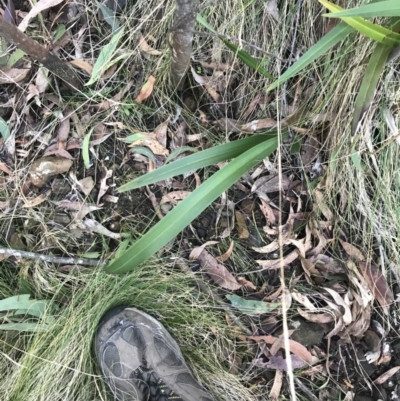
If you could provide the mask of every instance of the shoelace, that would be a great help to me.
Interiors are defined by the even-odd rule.
[[[156,372],[152,369],[142,365],[134,373],[134,379],[137,380],[137,384],[139,388],[142,392],[144,396],[143,401],[184,401],[181,397],[174,393],[162,380]]]

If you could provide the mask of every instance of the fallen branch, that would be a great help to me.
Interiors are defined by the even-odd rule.
[[[7,248],[0,247],[0,254],[12,256],[19,258],[24,258],[31,259],[40,260],[53,263],[61,264],[76,265],[99,266],[105,266],[107,262],[96,259],[77,258],[69,257],[56,257],[58,256],[45,255],[37,253]]]
[[[0,35],[8,42],[14,45],[36,60],[58,77],[62,79],[74,89],[80,89],[82,85],[74,69],[69,63],[61,61],[55,54],[53,54],[47,49],[21,31],[15,26],[8,22],[2,17],[0,19]]]

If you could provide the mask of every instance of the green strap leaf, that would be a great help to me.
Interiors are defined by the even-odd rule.
[[[335,13],[323,14],[324,17],[336,18],[347,17],[362,17],[366,18],[379,17],[391,17],[400,16],[400,0],[385,0],[377,3],[364,5]]]
[[[392,47],[396,46],[400,44],[400,35],[388,29],[376,24],[367,21],[360,17],[342,17],[341,19],[346,23],[364,35],[378,42]],[[332,17],[336,17],[336,12],[344,10],[343,8],[332,3],[327,0],[318,0],[319,2],[333,13]]]
[[[125,254],[111,263],[105,270],[109,273],[113,273],[120,274],[132,270],[153,255],[170,241],[184,229],[188,225],[219,196],[231,186],[247,171],[260,162],[267,156],[277,149],[278,143],[278,138],[276,137],[254,146],[236,158],[208,179],[173,209],[159,222],[153,227],[131,247],[127,250]]]
[[[352,125],[352,134],[354,135],[360,120],[371,103],[382,72],[385,66],[392,48],[380,43],[378,43],[371,56],[369,61],[356,99]],[[391,29],[397,32],[400,28],[400,19],[396,17],[391,19]]]
[[[179,175],[215,164],[224,161],[237,157],[245,151],[263,142],[272,137],[276,136],[276,131],[268,134],[264,134],[254,135],[250,137],[214,147],[194,154],[170,163],[125,184],[118,188],[118,192],[124,192],[148,185]]]
[[[301,71],[307,67],[319,57],[324,54],[330,49],[342,40],[354,30],[352,28],[343,22],[341,22],[323,37],[314,45],[282,75],[266,89],[267,91],[271,91],[286,81],[295,76]]]

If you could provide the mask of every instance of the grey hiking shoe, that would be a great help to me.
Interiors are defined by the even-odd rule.
[[[102,319],[95,338],[95,351],[102,371],[108,384],[116,399],[120,401],[213,401],[211,397],[199,384],[194,378],[183,357],[178,345],[161,323],[149,315],[130,307],[118,307],[108,312]]]

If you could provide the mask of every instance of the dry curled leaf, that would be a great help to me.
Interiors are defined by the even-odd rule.
[[[365,261],[365,258],[361,251],[356,247],[355,246],[340,239],[339,240],[340,242],[347,255],[351,258],[356,260],[357,261]]]
[[[153,90],[154,84],[156,80],[156,78],[155,77],[151,75],[148,79],[148,80],[145,84],[141,89],[140,92],[135,100],[136,102],[141,103],[145,100],[148,99],[151,94]]]
[[[157,50],[150,46],[143,35],[140,35],[139,42],[139,49],[143,52],[150,55],[161,55],[162,53],[161,51]]]
[[[385,382],[397,372],[400,368],[400,366],[395,366],[387,371],[376,379],[375,379],[373,383],[376,385],[379,385],[384,383]]]
[[[26,200],[23,206],[25,208],[31,208],[37,206],[42,203],[47,199],[48,193],[43,193],[38,196],[32,199]]]
[[[160,202],[160,205],[167,203],[171,203],[175,205],[176,205],[180,202],[179,201],[184,199],[192,193],[189,191],[172,191],[163,196]]]
[[[249,238],[250,234],[247,228],[245,216],[239,211],[235,210],[235,218],[236,216],[238,234],[240,239],[245,239]]]
[[[21,22],[18,27],[19,30],[23,32],[27,29],[29,22],[40,13],[45,10],[55,6],[61,3],[64,0],[40,0],[36,3],[35,3],[29,12],[24,18]]]
[[[220,264],[215,258],[204,249],[202,247],[193,249],[188,259],[194,260],[198,260],[203,270],[207,272],[207,273],[214,282],[219,285],[223,288],[231,290],[237,290],[242,287],[224,265]]]
[[[241,125],[241,130],[244,132],[255,132],[263,129],[276,127],[277,121],[271,118],[266,118],[264,119],[256,120],[246,124]]]
[[[26,78],[30,71],[30,69],[8,68],[2,67],[4,68],[0,68],[0,85],[3,84],[12,84],[17,83],[22,81]]]
[[[296,355],[303,360],[312,365],[315,361],[314,358],[310,352],[309,352],[305,346],[293,340],[289,339],[290,352]],[[280,341],[281,348],[285,349],[284,348],[284,341],[282,341],[278,338],[270,335],[266,335],[262,336],[246,336],[247,340],[252,340],[258,342],[264,342],[269,345],[273,345],[276,341]]]
[[[92,74],[93,70],[93,66],[87,62],[82,60],[73,60],[69,63],[76,67],[81,69],[88,73],[90,75]]]
[[[370,290],[374,295],[386,314],[388,313],[389,306],[394,302],[394,297],[392,292],[387,283],[386,279],[380,271],[377,266],[372,264],[363,262],[359,262],[358,265],[364,278],[365,278]]]
[[[147,134],[146,138],[140,139],[129,144],[129,147],[141,146],[145,146],[151,150],[153,154],[163,156],[165,157],[169,155],[169,151],[157,141],[155,137],[153,137],[148,134]]]
[[[228,249],[225,253],[221,255],[216,258],[219,262],[224,262],[229,259],[233,251],[234,247],[234,241],[232,240]]]

